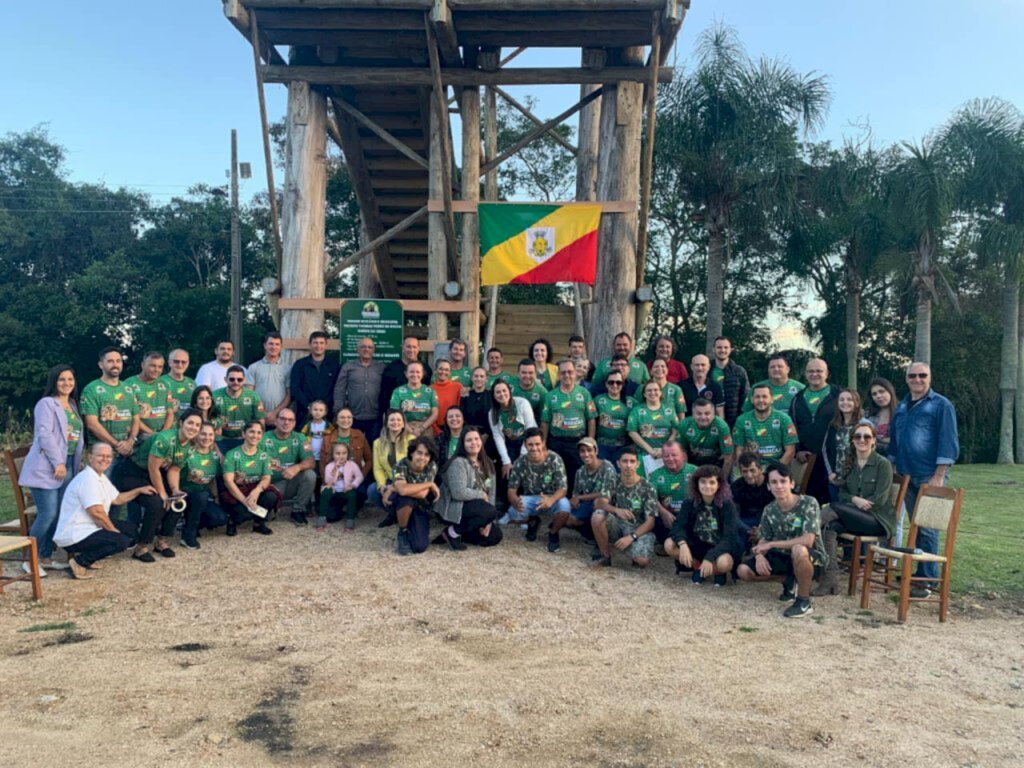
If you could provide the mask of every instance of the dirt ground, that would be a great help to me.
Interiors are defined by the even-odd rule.
[[[207,534],[201,550],[145,566],[119,556],[92,581],[76,582],[54,573],[44,581],[44,604],[35,607],[24,584],[10,587],[0,599],[0,766],[462,766],[824,766],[839,765],[1020,766],[1024,743],[1024,623],[1021,606],[960,600],[947,623],[940,626],[934,606],[913,608],[907,625],[897,625],[893,604],[877,597],[869,614],[846,596],[817,599],[813,618],[782,620],[777,584],[695,588],[661,557],[646,573],[629,568],[624,558],[596,573],[587,567],[589,549],[573,534],[563,535],[563,552],[550,556],[541,544],[526,544],[515,529],[497,549],[455,553],[436,546],[422,556],[399,558],[391,550],[395,529],[380,530],[364,519],[354,534],[297,529],[279,519],[273,536]],[[74,621],[69,631],[24,632],[30,625]]]

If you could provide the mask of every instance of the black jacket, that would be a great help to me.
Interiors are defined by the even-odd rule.
[[[766,479],[761,485],[753,486],[747,482],[744,478],[740,477],[733,481],[730,486],[733,499],[738,508],[738,513],[741,519],[748,520],[756,520],[758,524],[765,507],[775,499],[768,488]]]
[[[725,400],[725,419],[730,428],[733,428],[740,413],[750,385],[747,373],[743,367],[730,360],[724,369],[724,376],[721,383]],[[709,380],[712,375],[709,371]]]
[[[725,397],[723,387],[714,381],[708,376],[706,380],[706,389],[701,393],[699,393],[692,377],[683,380],[679,385],[686,401],[687,411],[687,416],[692,416],[694,403],[697,399],[702,397],[710,401],[716,408],[721,405],[725,405]]]
[[[292,400],[292,406],[296,413],[297,426],[303,425],[307,418],[309,406],[314,400],[323,400],[328,406],[328,421],[333,413],[333,396],[335,383],[341,366],[336,356],[326,355],[319,368],[313,363],[311,355],[299,359],[293,364],[290,376],[290,392]]]
[[[733,554],[739,547],[736,505],[731,501],[727,501],[720,507],[715,507],[715,517],[718,524],[719,538],[705,556],[706,560],[713,561],[722,554]],[[696,518],[695,502],[689,498],[684,501],[670,533],[670,538],[677,543],[685,541],[692,550],[698,538],[693,529]]]
[[[796,395],[791,402],[789,412],[798,433],[799,443],[797,447],[797,451],[807,451],[816,455],[821,453],[828,427],[835,414],[837,406],[837,399],[840,388],[833,384],[828,384],[829,391],[813,416],[806,402],[805,396],[809,393],[810,389],[805,389]]]

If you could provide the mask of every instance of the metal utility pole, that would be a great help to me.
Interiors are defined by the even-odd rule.
[[[231,135],[230,202],[231,206],[231,295],[230,318],[230,335],[234,350],[234,360],[240,363],[244,358],[241,301],[241,251],[240,232],[237,141],[237,131],[232,128]]]

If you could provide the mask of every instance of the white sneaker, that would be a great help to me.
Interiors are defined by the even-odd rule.
[[[71,567],[65,562],[55,560],[48,563],[39,562],[41,567],[47,570],[67,570]]]
[[[27,574],[31,574],[31,569],[29,561],[23,561],[21,566],[23,571]],[[41,567],[43,566],[38,566],[38,574],[39,578],[45,578],[47,575],[46,571]]]
[[[508,525],[511,521],[510,514],[506,513],[496,521],[500,526]]]

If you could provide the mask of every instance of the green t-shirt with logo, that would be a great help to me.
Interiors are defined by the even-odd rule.
[[[527,428],[526,424],[518,419],[518,413],[514,406],[513,400],[513,407],[507,409],[502,409],[498,411],[498,418],[503,437],[507,440],[518,440],[522,438]]]
[[[606,460],[601,460],[596,471],[590,472],[584,464],[575,473],[574,495],[581,496],[595,494],[606,498],[613,490],[619,476],[610,462]]]
[[[558,387],[548,393],[545,399],[541,417],[542,422],[549,424],[549,434],[554,437],[563,438],[579,438],[587,435],[588,420],[597,418],[597,412],[590,393],[576,384],[568,394]]]
[[[439,407],[435,391],[431,388],[421,384],[419,388],[414,390],[407,385],[401,386],[394,390],[390,403],[390,408],[402,410],[408,422],[419,422],[424,421],[429,417],[432,410]]]
[[[507,372],[503,371],[497,374],[492,374],[488,373],[486,387],[489,391],[494,383],[498,380],[504,381],[512,388],[519,383],[517,377]]]
[[[803,398],[812,416],[815,416],[818,409],[822,403],[830,395],[831,388],[827,385],[818,391],[814,391],[809,388],[803,389]]]
[[[672,405],[675,410],[677,416],[677,420],[681,421],[686,416],[687,410],[685,397],[680,387],[668,381],[662,390],[662,403]]]
[[[724,381],[725,375],[725,369],[719,367],[713,363],[712,364],[709,375],[712,381],[721,385]]]
[[[600,394],[594,400],[597,416],[596,440],[599,445],[611,447],[620,447],[628,443],[628,433],[627,424],[629,415],[636,406],[636,401],[631,397],[624,397],[620,399],[612,399],[608,394]]]
[[[234,473],[234,481],[236,485],[251,484],[259,482],[263,476],[272,475],[269,456],[261,445],[253,455],[248,455],[243,452],[243,446],[238,446],[230,450],[225,457],[223,467],[223,473]]]
[[[740,446],[742,450],[756,453],[766,459],[781,459],[787,446],[798,444],[797,432],[791,419],[787,414],[773,409],[764,421],[758,420],[754,411],[743,413],[738,417],[733,432],[733,446]]]
[[[634,357],[628,360],[629,368],[628,378],[641,386],[651,378],[649,372],[643,361],[638,358]],[[611,370],[611,357],[601,360],[596,366],[592,380],[602,384]]]
[[[240,439],[243,435],[244,425],[251,421],[262,421],[265,416],[265,409],[259,396],[255,391],[243,388],[237,397],[231,397],[226,387],[215,390],[213,394],[213,401],[222,420],[222,437],[229,439]]]
[[[106,431],[117,441],[126,439],[131,430],[133,417],[139,413],[139,407],[133,390],[124,381],[115,386],[104,383],[101,378],[90,383],[83,389],[80,401],[80,410],[83,417],[95,415]]]
[[[161,459],[161,468],[165,469],[173,466],[182,469],[186,466],[188,458],[194,449],[191,442],[182,445],[178,439],[179,430],[175,427],[158,432],[150,436],[138,445],[131,457],[135,464],[144,469],[148,468],[148,460],[150,456]]]
[[[690,475],[698,469],[695,465],[687,463],[676,473],[671,473],[665,466],[660,467],[653,472],[648,479],[655,490],[659,500],[666,500],[663,505],[677,514],[681,508],[682,504],[689,494],[689,488],[688,484]]]
[[[140,420],[153,431],[159,431],[163,429],[167,414],[173,412],[173,402],[170,391],[166,384],[159,378],[151,382],[145,382],[138,376],[133,376],[124,382],[134,393],[138,403]]]
[[[535,382],[531,389],[527,390],[523,389],[520,383],[517,379],[511,387],[513,396],[523,398],[529,402],[534,414],[535,420],[540,423],[544,402],[549,391],[538,382]]]
[[[635,515],[631,525],[639,527],[645,522],[648,517],[655,517],[658,513],[658,499],[656,491],[648,480],[641,478],[632,486],[627,486],[620,476],[611,492],[607,498],[611,505],[618,508],[628,509]]]
[[[170,376],[170,374],[166,374],[159,378],[169,389],[171,397],[173,410],[176,412],[185,408],[189,407],[192,394],[197,386],[194,380],[186,375],[181,381],[177,381]]]
[[[689,417],[683,420],[679,427],[678,434],[679,441],[690,458],[699,463],[711,463],[716,462],[724,456],[734,454],[734,447],[732,437],[728,425],[722,418],[715,416],[707,428],[701,428],[694,417]]]
[[[538,464],[531,463],[526,455],[516,458],[509,473],[508,484],[509,489],[515,491],[521,496],[551,495],[559,489],[567,490],[567,476],[563,460],[555,453],[549,450],[544,461]]]
[[[79,414],[72,408],[64,408],[65,413],[67,420],[67,430],[66,434],[67,444],[67,457],[73,457],[77,449],[77,445],[82,438],[83,422]]]
[[[790,378],[785,384],[775,385],[766,379],[754,385],[748,392],[742,408],[743,412],[754,410],[751,398],[754,388],[767,386],[771,392],[773,400],[772,408],[787,413],[794,397],[805,389],[805,384]]]
[[[464,387],[468,389],[471,388],[471,384],[472,368],[467,365],[462,365],[464,366],[458,369],[452,367],[450,379],[457,382]]]
[[[678,423],[675,410],[671,405],[663,405],[656,409],[651,409],[644,403],[640,403],[633,408],[628,417],[627,428],[628,432],[637,432],[652,448],[660,448],[671,436],[673,431],[678,427]]]
[[[312,458],[310,444],[306,436],[294,431],[284,438],[277,437],[276,430],[271,430],[265,434],[260,448],[266,452],[270,460],[272,482],[276,482],[282,479],[283,470],[293,465]]]
[[[221,470],[221,457],[215,448],[206,453],[201,453],[197,450],[193,450],[188,459],[181,485],[182,490],[189,492],[199,492],[207,489],[210,483],[216,479]]]

